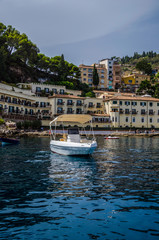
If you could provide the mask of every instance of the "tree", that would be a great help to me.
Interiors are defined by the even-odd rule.
[[[65,81],[66,80],[68,75],[69,75],[68,72],[68,68],[67,64],[66,64],[64,59],[64,55],[62,53],[58,66],[58,74],[60,81]]]
[[[149,75],[152,74],[152,68],[150,63],[149,63],[144,59],[143,59],[136,64],[136,69],[140,71],[144,71],[146,75],[147,74]]]
[[[93,83],[96,89],[99,83],[99,78],[97,70],[95,66],[95,65],[94,63],[93,74]]]

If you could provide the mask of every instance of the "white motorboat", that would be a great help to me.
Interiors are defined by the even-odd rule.
[[[50,145],[51,151],[59,154],[66,155],[89,155],[93,153],[97,146],[97,143],[95,139],[93,130],[92,125],[92,118],[90,115],[63,114],[65,115],[61,115],[50,122],[50,126],[51,138]],[[82,125],[88,123],[91,127],[91,134],[92,138],[90,139],[86,138],[82,138],[79,132],[79,131],[78,127],[72,127],[68,128],[68,134],[66,135],[65,131],[63,134],[63,138],[57,139],[56,128],[58,122],[67,123],[76,123]],[[52,124],[56,125],[55,126],[55,130],[53,133],[52,128]]]
[[[108,136],[103,138],[107,139],[119,139],[119,137],[113,136]]]

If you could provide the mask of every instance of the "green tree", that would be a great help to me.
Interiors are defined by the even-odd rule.
[[[94,63],[93,74],[93,83],[96,89],[99,83],[99,78],[97,70],[95,66],[95,65]]]
[[[91,97],[91,98],[95,97],[95,93],[90,91],[91,92],[87,92],[85,95],[85,97]]]
[[[67,64],[66,64],[64,59],[64,55],[62,53],[58,66],[58,74],[60,81],[65,81],[67,78],[69,74],[68,73],[68,68]]]
[[[143,59],[136,64],[136,69],[141,70],[139,71],[144,71],[145,73],[149,75],[152,74],[152,69],[151,64],[146,61],[148,60]]]

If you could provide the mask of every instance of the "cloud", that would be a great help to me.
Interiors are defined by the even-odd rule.
[[[156,0],[119,0],[115,1],[109,0],[53,0],[2,0],[0,3],[0,11],[1,21],[5,24],[9,24],[21,31],[26,33],[32,41],[34,41],[39,47],[50,46],[61,44],[72,43],[100,37],[118,30],[124,26],[128,25],[140,17],[143,16],[151,10],[156,2]]]

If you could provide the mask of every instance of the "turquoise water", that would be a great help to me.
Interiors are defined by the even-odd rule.
[[[98,137],[98,148],[91,158],[70,157],[57,155],[50,152],[49,147],[49,138],[31,138],[21,139],[20,145],[0,147],[0,239],[35,239],[40,240],[63,239],[67,240],[104,239],[133,239],[145,239],[155,240],[159,239],[159,138],[124,138],[107,140],[102,137]]]

